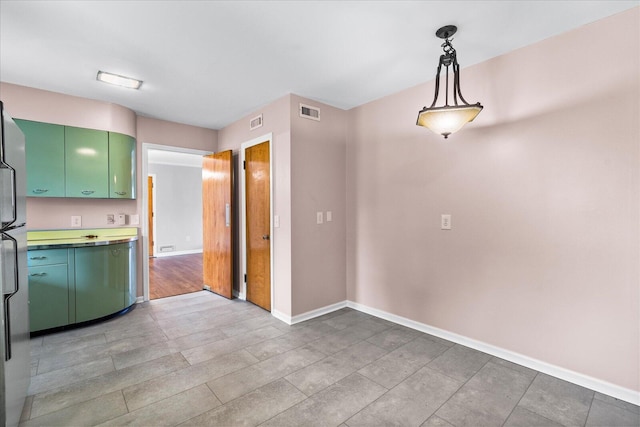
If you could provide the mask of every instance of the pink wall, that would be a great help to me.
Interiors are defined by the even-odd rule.
[[[629,11],[462,70],[462,90],[467,101],[481,101],[486,108],[474,122],[447,140],[415,125],[416,113],[433,95],[433,81],[350,110],[347,148],[347,293],[348,299],[636,391],[640,389],[640,312],[639,115],[639,8]],[[440,231],[440,214],[452,214],[452,231]]]
[[[291,316],[291,188],[290,165],[290,147],[291,143],[289,114],[290,104],[290,95],[287,95],[220,130],[218,136],[218,151],[232,150],[234,154],[236,177],[235,184],[236,202],[236,248],[235,283],[234,288],[239,290],[241,273],[240,234],[240,179],[241,167],[239,163],[241,144],[271,133],[273,138],[272,145],[273,212],[280,217],[280,227],[274,229],[271,237],[273,242],[273,305],[272,310],[279,312],[287,316]],[[251,131],[249,125],[249,120],[259,114],[263,114],[263,126]]]
[[[291,100],[291,157],[292,229],[292,316],[344,301],[346,297],[346,141],[347,112],[324,104],[292,95]],[[321,121],[316,121],[300,117],[298,111],[300,103],[320,108]],[[326,216],[327,211],[332,211],[332,221],[316,224],[316,214],[319,210]]]
[[[119,105],[83,98],[22,86],[0,82],[0,98],[4,102],[5,107],[12,117],[43,122],[123,133],[132,136],[136,137],[136,116],[134,111]]]
[[[346,112],[332,107],[293,95],[288,95],[219,131],[219,151],[231,149],[238,154],[241,144],[270,132],[273,132],[273,214],[280,216],[280,227],[273,230],[274,296],[274,311],[291,317],[332,304],[344,301],[346,296],[346,242],[345,238],[346,218],[345,194]],[[323,119],[319,122],[298,117],[298,106],[300,102],[320,107]],[[316,225],[316,211],[333,212],[333,222]],[[249,131],[249,119],[263,113],[263,126],[253,131]],[[241,277],[240,265],[235,276]],[[238,163],[236,169],[241,170]]]

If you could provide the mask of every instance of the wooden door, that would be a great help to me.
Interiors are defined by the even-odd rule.
[[[203,194],[203,276],[204,284],[208,286],[211,291],[228,298],[232,298],[233,280],[233,264],[232,227],[233,211],[232,196],[233,192],[232,169],[232,150],[204,156],[203,163],[203,180],[202,184]]]
[[[246,294],[247,300],[269,311],[271,310],[270,257],[270,176],[269,141],[246,148],[245,153],[246,239],[247,273]]]
[[[147,180],[148,192],[148,223],[149,245],[149,257],[154,257],[154,217],[155,213],[153,209],[154,204],[153,201],[153,177],[149,175]]]

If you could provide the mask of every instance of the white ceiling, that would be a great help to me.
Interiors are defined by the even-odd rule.
[[[638,5],[640,1],[537,1],[168,1],[0,1],[0,81],[116,103],[134,110],[140,115],[215,129],[219,129],[288,93],[293,93],[344,109],[348,109],[433,79],[440,52],[440,40],[433,35],[440,26],[453,23],[460,28],[453,41],[462,67],[480,62]],[[96,82],[98,69],[144,80],[139,92]]]

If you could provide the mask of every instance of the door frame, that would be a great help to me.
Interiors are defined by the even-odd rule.
[[[142,185],[142,224],[146,224],[141,227],[142,245],[142,268],[143,290],[143,301],[149,301],[149,251],[148,249],[149,243],[148,226],[147,228],[149,214],[147,205],[148,195],[147,185]],[[157,150],[199,155],[202,156],[213,152],[195,149],[148,143],[142,142],[141,157],[141,177],[144,184],[148,175],[148,154],[149,150]]]
[[[146,176],[151,177],[152,185],[152,198],[153,212],[157,212],[156,201],[156,191],[157,179],[156,174],[149,174]],[[156,216],[153,216],[152,220],[152,224],[154,232],[155,233],[157,229]],[[157,257],[158,249],[155,241],[154,240],[153,245],[153,252]],[[147,198],[144,200],[147,200],[147,207],[148,205],[148,187],[147,190]],[[149,214],[147,211],[147,219]],[[147,220],[146,224],[150,223]],[[148,228],[147,230],[147,236],[148,234]]]
[[[270,250],[270,288],[271,310],[272,316],[274,311],[274,248],[273,217],[274,210],[273,195],[273,137],[271,132],[260,137],[253,139],[241,144],[240,153],[240,203],[241,214],[240,217],[241,222],[240,231],[241,263],[241,276],[239,292],[237,296],[240,299],[246,300],[246,283],[243,279],[247,273],[247,258],[246,229],[247,225],[246,216],[246,190],[244,162],[245,160],[245,149],[259,144],[265,142],[269,142],[269,161],[270,183],[269,193],[270,205],[270,228],[269,232],[271,237],[269,240]]]

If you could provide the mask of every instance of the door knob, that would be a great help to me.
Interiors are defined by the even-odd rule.
[[[262,236],[262,239],[265,240],[269,240],[270,238],[271,237],[267,234],[266,234]]]

